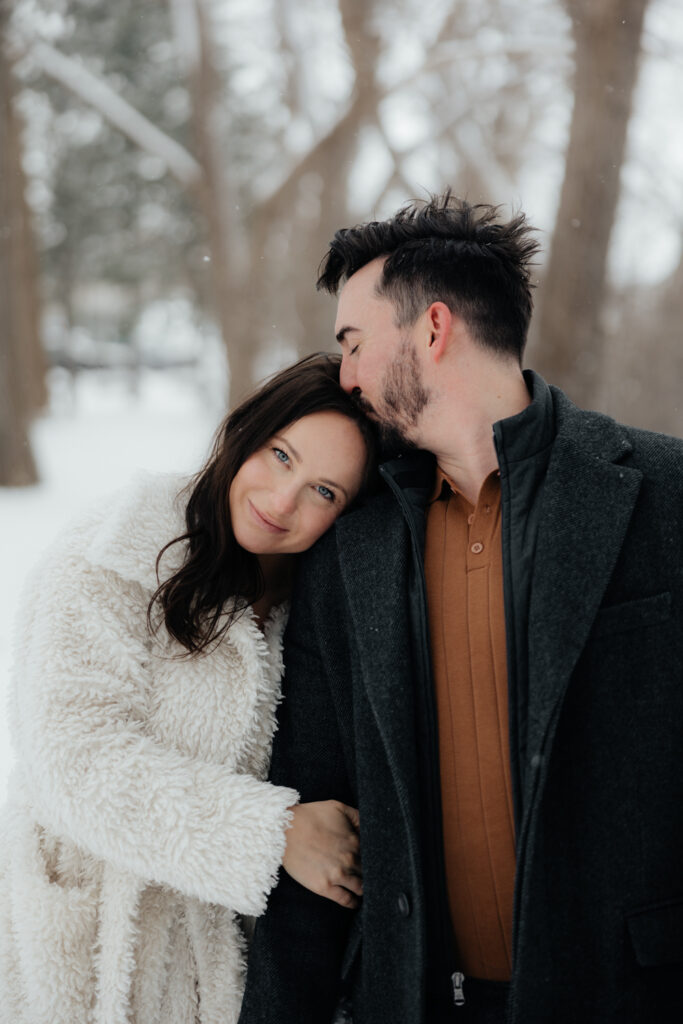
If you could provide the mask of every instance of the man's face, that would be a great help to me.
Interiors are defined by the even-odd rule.
[[[354,395],[365,412],[378,422],[388,436],[397,436],[402,442],[415,443],[420,414],[429,400],[429,393],[424,385],[413,329],[397,327],[394,306],[390,301],[377,295],[375,289],[382,272],[383,260],[377,259],[357,271],[344,285],[339,297],[335,332],[342,351],[341,384],[345,391]]]

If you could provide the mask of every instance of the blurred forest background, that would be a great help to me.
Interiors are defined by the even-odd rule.
[[[37,418],[78,401],[79,382],[89,376],[122,381],[130,395],[141,394],[144,375],[182,375],[213,409],[232,403],[263,375],[314,349],[332,348],[333,301],[314,290],[317,266],[336,227],[390,215],[405,200],[450,186],[468,199],[522,207],[543,233],[533,333],[527,361],[583,405],[601,408],[630,423],[683,435],[681,319],[683,314],[683,6],[676,0],[111,0],[0,0],[0,485],[25,485],[37,480],[31,429]]]
[[[521,206],[539,229],[544,254],[537,268],[536,310],[527,361],[584,406],[601,408],[625,421],[683,436],[681,321],[683,317],[683,9],[680,0],[0,0],[0,509],[3,551],[0,590],[0,697],[9,683],[11,627],[24,578],[46,544],[83,505],[127,483],[137,470],[191,472],[198,468],[222,413],[260,378],[311,350],[333,349],[334,300],[314,290],[318,265],[336,228],[391,215],[404,201],[450,187],[471,200],[503,204],[504,215]],[[0,802],[13,759],[5,719],[0,712]]]

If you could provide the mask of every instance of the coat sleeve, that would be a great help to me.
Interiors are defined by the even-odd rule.
[[[146,650],[141,638],[146,606],[143,593],[133,602],[130,589],[138,586],[85,562],[72,543],[47,559],[41,576],[35,578],[20,623],[16,656],[14,704],[15,741],[25,793],[39,822],[57,835],[67,837],[89,852],[148,881],[168,885],[201,900],[223,904],[245,914],[260,914],[278,873],[297,792],[187,756],[147,735]]]
[[[344,734],[351,721],[340,722],[340,708],[333,695],[336,680],[341,680],[348,697],[351,687],[347,640],[339,613],[325,597],[330,588],[319,580],[332,581],[337,577],[324,558],[316,551],[306,561],[293,597],[290,620],[285,637],[284,702],[280,705],[271,766],[271,781],[297,788],[303,802],[333,798],[357,807]],[[358,914],[303,888],[282,871],[279,883],[269,897],[266,913],[257,921],[249,957],[245,994],[239,1024],[330,1024],[340,993],[341,968],[350,930]],[[330,548],[326,537],[323,551]]]

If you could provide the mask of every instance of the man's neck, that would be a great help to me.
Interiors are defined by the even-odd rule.
[[[493,423],[517,414],[529,405],[531,400],[521,371],[495,365],[486,372],[468,376],[466,388],[444,387],[431,415],[424,422],[420,445],[433,452],[441,469],[453,482],[469,502],[476,504],[482,484],[492,471],[497,470],[498,464],[493,437]]]

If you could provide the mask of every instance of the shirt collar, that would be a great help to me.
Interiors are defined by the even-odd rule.
[[[437,464],[435,468],[434,484],[431,492],[429,498],[430,503],[439,499],[443,496],[445,488],[455,492],[456,488],[452,481]]]
[[[452,480],[437,464],[435,468],[435,474],[434,485],[429,497],[429,504],[446,496],[447,491],[455,495],[461,495],[459,488]],[[494,469],[488,476],[482,487],[486,486],[486,482],[494,477],[500,477],[500,472]]]

